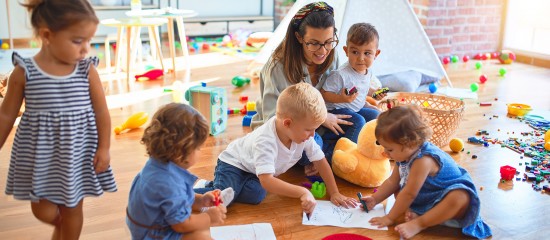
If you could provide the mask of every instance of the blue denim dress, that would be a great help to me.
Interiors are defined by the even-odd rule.
[[[478,238],[486,238],[492,235],[492,231],[486,223],[480,218],[480,200],[477,194],[476,188],[468,172],[456,164],[453,158],[445,152],[429,142],[425,142],[417,153],[410,161],[401,163],[396,162],[402,179],[401,184],[401,190],[406,184],[406,180],[410,167],[415,160],[427,155],[432,157],[436,160],[440,167],[439,172],[434,176],[428,176],[425,181],[416,198],[411,204],[410,209],[421,216],[431,209],[446,196],[446,194],[455,189],[463,189],[469,192],[471,201],[470,206],[463,219],[457,219],[463,234]]]

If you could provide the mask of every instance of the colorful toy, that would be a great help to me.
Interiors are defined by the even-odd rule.
[[[454,63],[458,62],[459,58],[457,55],[453,55],[452,57],[451,55],[451,62]]]
[[[202,114],[210,124],[210,135],[216,135],[224,131],[227,126],[228,111],[226,90],[224,88],[200,86],[194,86],[185,91],[185,98],[189,103],[192,106]]]
[[[387,87],[383,87],[385,88],[382,88],[373,93],[372,98],[376,98],[379,94],[387,93],[389,92],[389,88]]]
[[[147,122],[148,118],[148,114],[145,112],[139,112],[130,116],[123,124],[116,127],[114,129],[115,134],[119,135],[121,132],[127,129],[132,130],[130,129],[135,129],[140,127]]]
[[[488,79],[486,75],[484,74],[483,74],[479,77],[480,83],[484,84]]]
[[[454,138],[450,140],[449,145],[450,149],[454,152],[457,153],[463,150],[464,148],[464,143],[462,139],[458,138]]]
[[[442,60],[443,64],[445,64],[445,65],[450,63],[451,59],[448,57],[444,57]]]
[[[516,116],[523,116],[530,112],[532,109],[530,105],[515,103],[511,103],[513,104],[508,104],[508,114]]]
[[[514,60],[515,62],[516,56],[512,51],[508,50],[502,50],[499,55],[498,60],[499,58],[500,63],[505,64],[511,64]]]
[[[475,67],[475,68],[479,70],[480,68],[481,70],[482,64],[481,62],[480,62],[476,62]]]
[[[248,100],[248,96],[240,96],[239,99],[240,102],[247,102]]]
[[[512,167],[508,165],[504,165],[506,166],[501,166],[500,169],[501,179],[506,180],[512,180],[514,177],[516,173],[516,168]]]
[[[2,43],[1,45],[1,49],[6,50],[10,48],[9,44],[7,43]]]
[[[472,83],[470,86],[470,88],[472,92],[476,92],[479,88],[479,85],[476,83]]]
[[[320,182],[316,181],[312,184],[310,191],[315,198],[323,198],[326,194],[326,186],[324,182]]]
[[[352,88],[348,89],[346,87],[345,91],[346,95],[351,95],[357,92],[357,89],[354,85]]]
[[[438,88],[437,87],[434,83],[430,83],[429,85],[429,89],[430,93],[434,93],[436,92]]]
[[[545,142],[546,142],[550,141],[550,130],[547,130],[544,136]]]
[[[500,76],[504,76],[507,72],[508,71],[504,68],[500,68],[499,70],[499,74]]]
[[[250,83],[250,78],[249,78],[242,76],[237,76],[233,78],[231,82],[232,82],[233,85],[237,87],[241,87],[245,85],[246,84]]]
[[[153,69],[148,71],[143,74],[139,75],[135,75],[136,82],[138,80],[155,80],[164,75],[164,73],[162,69]]]
[[[246,107],[247,112],[256,111],[256,102],[247,102]]]
[[[485,143],[485,141],[483,139],[475,137],[470,137],[466,140],[470,143],[477,144],[481,144],[481,145]]]
[[[464,63],[465,62],[468,62],[470,58],[469,57],[468,55],[464,55],[462,59]]]
[[[246,115],[243,117],[242,126],[250,127],[251,126],[252,116],[253,115]]]
[[[391,166],[387,157],[385,156],[383,147],[376,144],[376,139],[374,133],[377,121],[373,120],[365,124],[360,132],[357,144],[344,137],[339,139],[334,149],[332,164],[334,174],[352,183],[365,187],[379,187],[390,175]]]

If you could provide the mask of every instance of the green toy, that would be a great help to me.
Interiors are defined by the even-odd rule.
[[[313,183],[310,192],[311,190],[312,195],[316,198],[323,198],[326,194],[326,186],[324,182],[320,183],[317,181]]]
[[[476,70],[477,69],[481,69],[482,65],[482,63],[480,62],[476,62],[475,65]]]
[[[241,87],[245,85],[246,84],[250,83],[250,78],[245,77],[241,76],[237,76],[232,79],[232,84],[237,87]]]

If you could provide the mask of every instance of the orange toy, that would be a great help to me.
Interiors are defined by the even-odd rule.
[[[121,133],[123,131],[127,129],[133,129],[138,128],[147,122],[148,118],[148,114],[145,112],[139,112],[135,114],[134,114],[127,119],[122,125],[115,127],[114,131],[117,135]]]

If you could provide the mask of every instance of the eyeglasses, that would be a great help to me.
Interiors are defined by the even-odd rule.
[[[316,42],[307,42],[305,43],[306,47],[306,49],[312,52],[318,51],[322,47],[323,47],[328,51],[332,50],[333,49],[337,46],[339,41],[337,39],[332,41],[323,43],[323,44]]]

